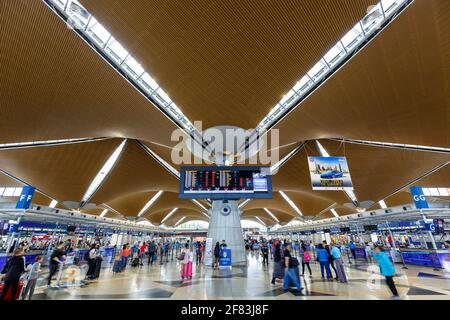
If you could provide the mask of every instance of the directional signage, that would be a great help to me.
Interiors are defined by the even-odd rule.
[[[26,186],[22,188],[22,191],[20,196],[18,200],[16,205],[16,209],[27,209],[29,208],[32,201],[33,196],[35,191],[35,188],[30,186]]]
[[[422,209],[429,208],[428,203],[421,187],[415,186],[416,187],[411,187],[410,189],[415,205],[417,209]]]

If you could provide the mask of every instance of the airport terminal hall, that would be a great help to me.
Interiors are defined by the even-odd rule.
[[[310,304],[321,314],[321,305],[355,303],[368,304],[444,303],[450,299],[450,0],[0,0],[0,301],[0,305],[47,304],[107,303],[140,304],[126,310],[153,310],[163,306],[169,318],[196,316],[200,318],[277,317],[277,305],[292,311]]]

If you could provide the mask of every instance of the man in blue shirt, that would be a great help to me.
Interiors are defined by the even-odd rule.
[[[350,241],[349,247],[353,257],[356,262],[356,246],[353,241]]]
[[[340,249],[337,245],[333,244],[332,247],[331,251],[331,255],[333,256],[336,269],[336,271],[338,278],[341,283],[347,283],[348,281],[345,272],[344,265]]]

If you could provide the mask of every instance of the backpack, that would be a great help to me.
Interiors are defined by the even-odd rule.
[[[303,255],[303,259],[305,262],[309,262],[311,259],[311,258],[310,254],[306,251],[304,251]]]
[[[185,252],[183,252],[185,251],[181,252],[181,254],[176,258],[181,261],[184,260],[185,256]]]
[[[297,267],[299,266],[299,262],[297,258],[295,257],[291,257],[291,266],[293,267]]]

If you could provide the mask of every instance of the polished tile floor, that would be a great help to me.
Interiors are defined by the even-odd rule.
[[[293,291],[283,292],[280,284],[271,285],[272,260],[268,266],[262,266],[259,256],[253,253],[248,253],[248,267],[235,267],[230,270],[213,270],[202,265],[193,265],[194,274],[192,280],[184,282],[180,280],[179,263],[175,260],[166,262],[162,265],[158,263],[152,266],[145,266],[134,268],[128,266],[125,272],[118,274],[113,274],[110,268],[103,269],[99,280],[84,285],[57,289],[40,286],[36,291],[34,299],[262,299],[277,299],[294,300],[317,299],[321,300],[330,299],[389,299],[391,295],[378,272],[378,267],[364,261],[358,261],[356,265],[346,263],[346,269],[349,280],[349,284],[342,284],[335,281],[322,281],[317,263],[312,264],[313,277],[305,276],[302,280],[305,296],[299,296]],[[401,299],[430,299],[434,300],[450,299],[450,274],[443,271],[436,271],[431,268],[421,268],[410,266],[403,270],[401,265],[396,265],[398,275],[395,279]],[[44,284],[44,275],[38,284]]]

